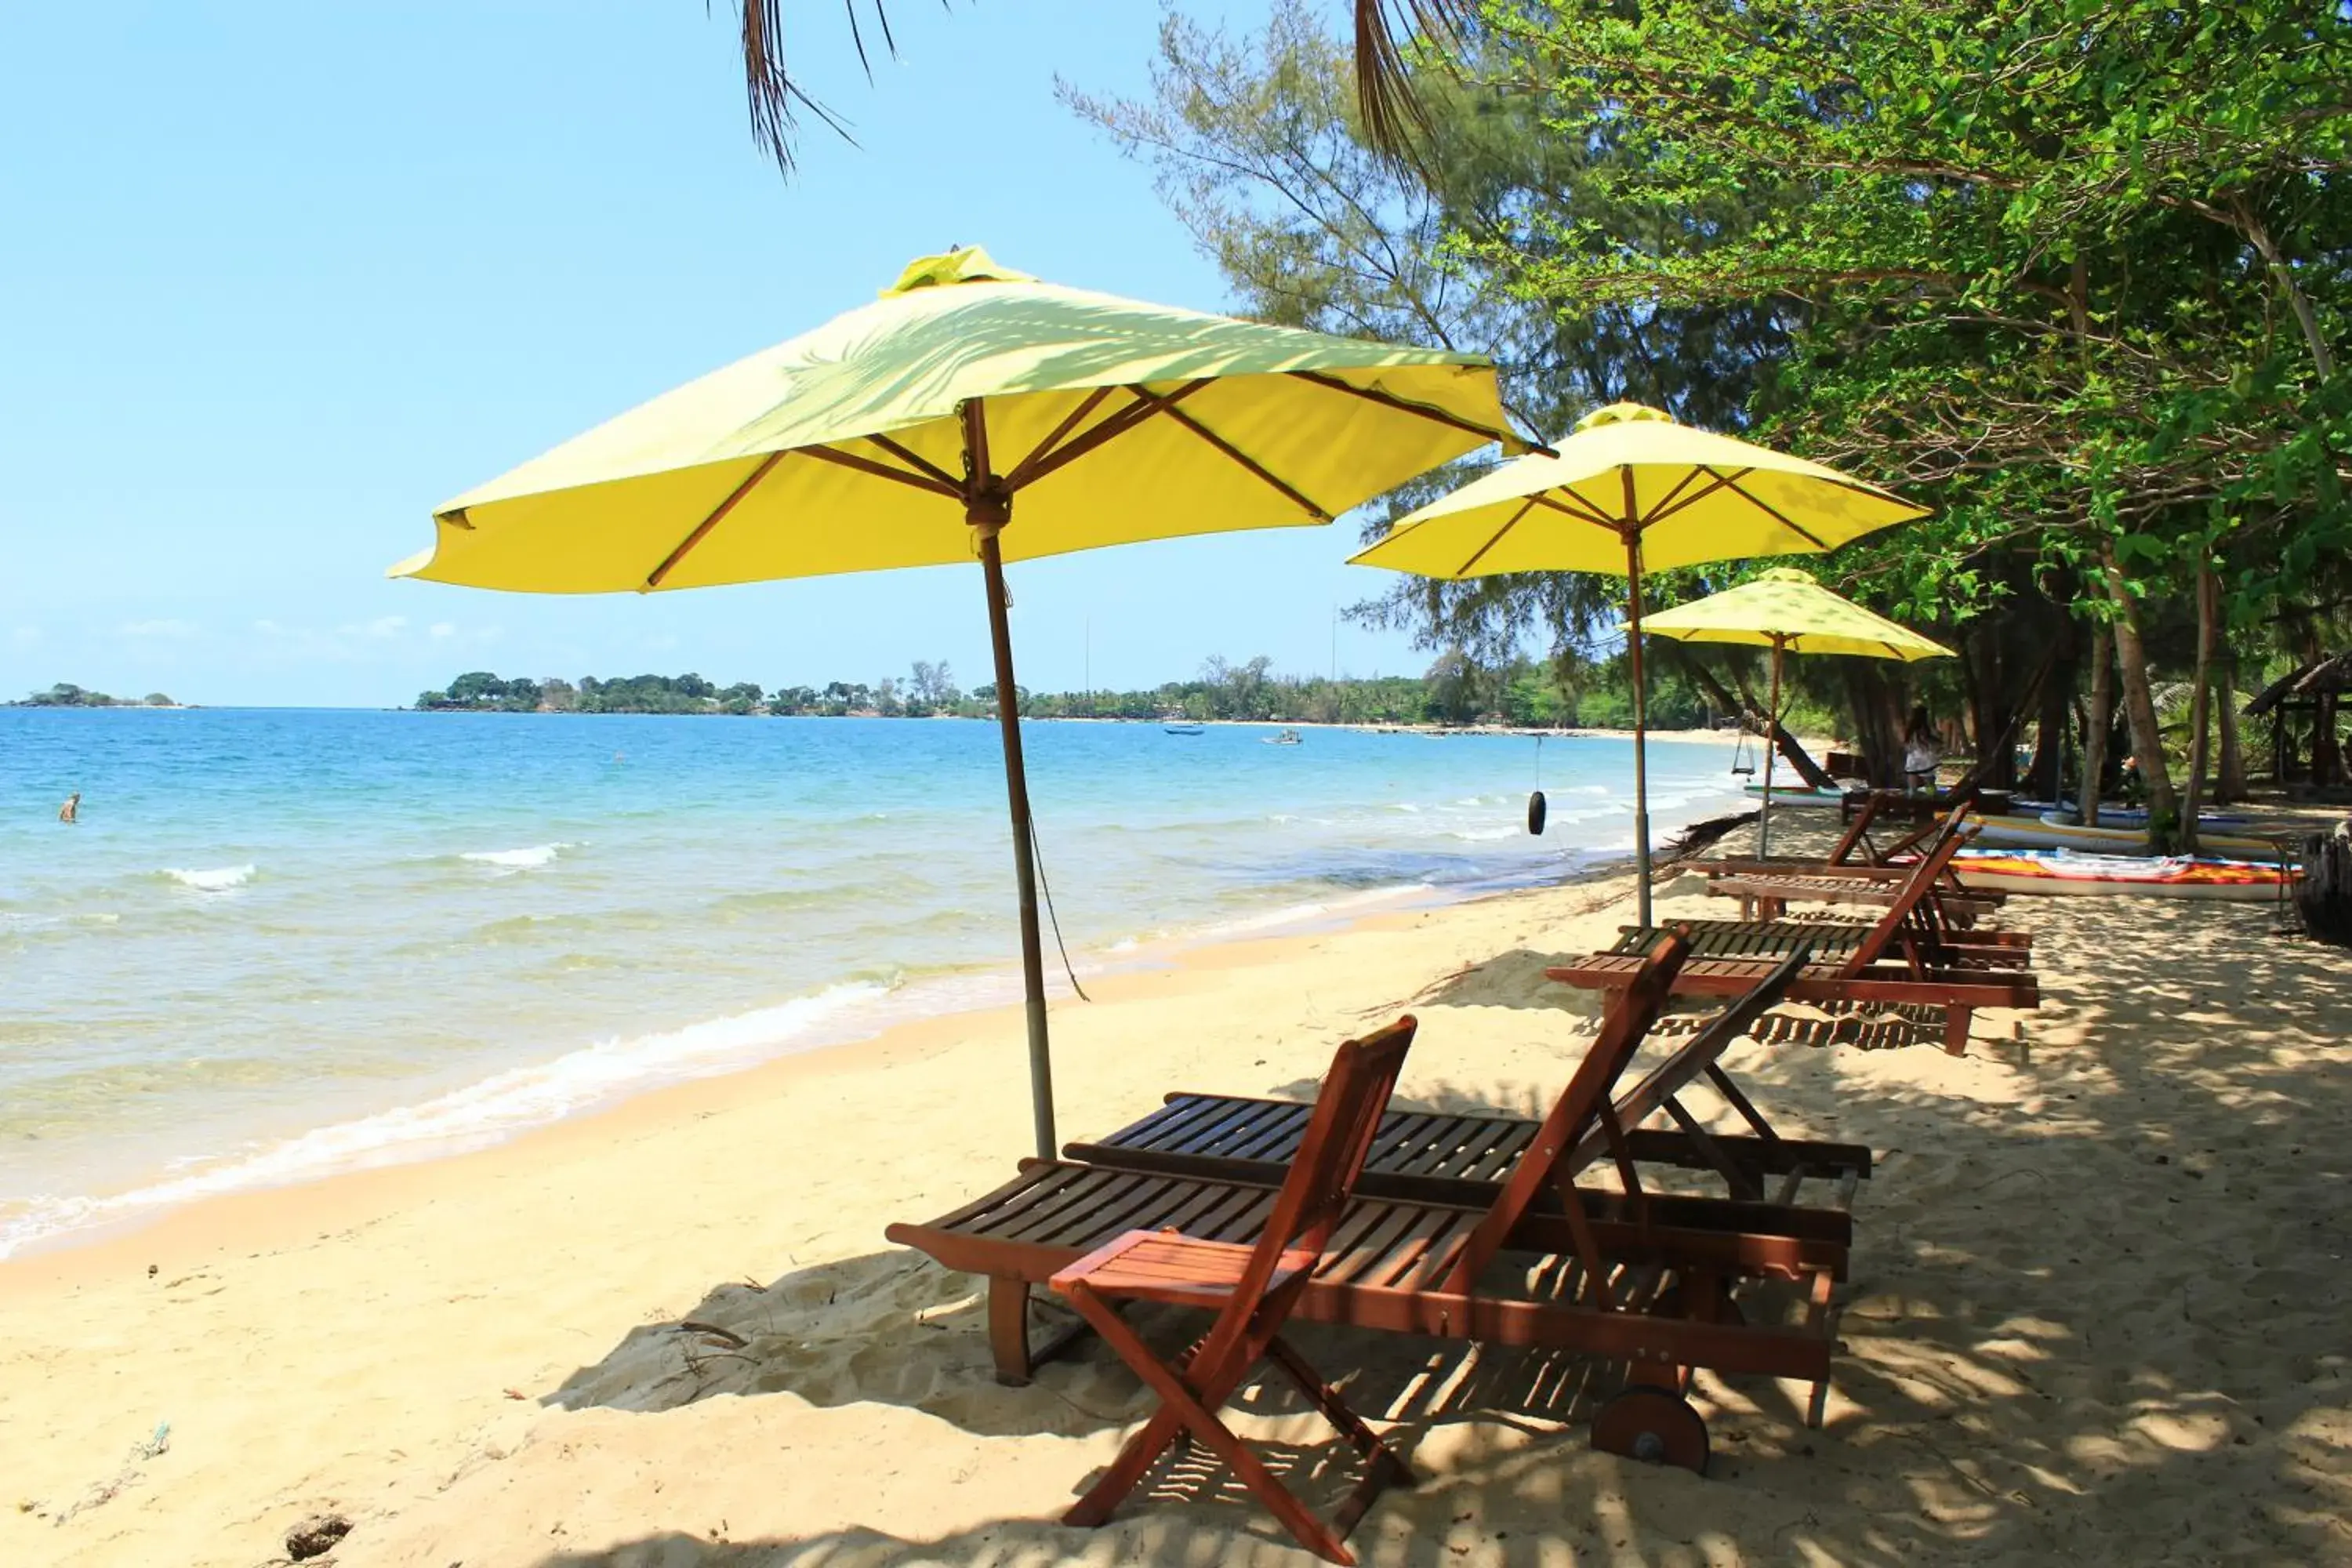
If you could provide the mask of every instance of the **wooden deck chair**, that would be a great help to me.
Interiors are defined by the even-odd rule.
[[[1600,1034],[1546,1118],[1497,1182],[1388,1174],[1378,1197],[1367,1171],[1295,1307],[1295,1317],[1372,1329],[1555,1349],[1635,1365],[1644,1390],[1595,1427],[1595,1440],[1617,1452],[1648,1454],[1664,1433],[1656,1457],[1703,1468],[1706,1430],[1696,1411],[1651,1385],[1696,1367],[1789,1378],[1814,1385],[1808,1420],[1818,1426],[1833,1351],[1829,1301],[1852,1248],[1852,1217],[1843,1212],[1654,1193],[1643,1188],[1634,1159],[1636,1122],[1675,1100],[1770,1006],[1804,963],[1802,953],[1774,968],[1628,1092],[1615,1088],[1665,1001],[1685,945],[1667,935],[1612,998]],[[1130,1231],[1176,1230],[1202,1240],[1256,1246],[1278,1195],[1276,1183],[1030,1160],[1014,1181],[933,1221],[888,1226],[888,1237],[989,1281],[989,1331],[1001,1381],[1027,1381],[1027,1290]],[[1796,1284],[1805,1303],[1801,1325],[1742,1321],[1728,1295],[1734,1285],[1769,1279]],[[1580,1186],[1577,1173],[1605,1158],[1623,1187],[1616,1194]],[[1506,1250],[1515,1255],[1508,1269],[1491,1267]]]
[[[1949,935],[1941,929],[1928,897],[1965,838],[1954,826],[1911,870],[1899,896],[1860,942],[1842,956],[1811,964],[1789,986],[1789,997],[1801,1001],[1933,1005],[1945,1009],[1944,1046],[1949,1055],[1965,1055],[1972,1014],[1980,1007],[2031,1008],[2038,1006],[2038,982],[2029,969],[1937,963],[1937,952],[1949,951]],[[1628,984],[1640,966],[1644,944],[1655,940],[1655,933],[1634,931],[1623,935],[1615,949],[1571,964],[1547,969],[1549,977],[1582,988],[1610,990]],[[1696,958],[1677,973],[1674,989],[1683,994],[1738,994],[1770,968],[1769,957]]]
[[[1743,998],[1734,1015],[1705,1021],[1679,1051],[1614,1101],[1635,1164],[1706,1173],[1721,1177],[1731,1200],[1763,1202],[1770,1184],[1774,1205],[1786,1208],[1805,1194],[1809,1180],[1830,1186],[1822,1201],[1835,1211],[1850,1209],[1857,1184],[1870,1176],[1874,1153],[1864,1145],[1800,1139],[1780,1134],[1716,1058],[1780,993],[1768,986]],[[1071,1141],[1062,1151],[1066,1160],[1149,1173],[1257,1182],[1276,1180],[1296,1153],[1312,1107],[1298,1100],[1171,1090],[1158,1110],[1099,1139]],[[1407,1199],[1442,1194],[1465,1204],[1490,1204],[1499,1193],[1498,1182],[1538,1137],[1540,1120],[1490,1112],[1391,1109],[1384,1117],[1357,1189],[1367,1196]],[[1682,1084],[1704,1080],[1733,1111],[1746,1131],[1706,1131],[1676,1098]],[[1642,1125],[1659,1110],[1674,1119],[1671,1127]]]
[[[1360,1172],[1415,1030],[1409,1016],[1374,1035],[1340,1045],[1321,1086],[1303,1136],[1257,1241],[1251,1247],[1198,1238],[1172,1230],[1129,1230],[1052,1276],[1051,1284],[1162,1399],[1159,1408],[1064,1519],[1072,1525],[1104,1524],[1171,1443],[1186,1435],[1218,1456],[1304,1547],[1334,1563],[1353,1563],[1344,1538],[1385,1485],[1411,1485],[1412,1472],[1280,1333],[1313,1278]],[[1366,1474],[1328,1524],[1315,1517],[1216,1414],[1241,1382],[1262,1362],[1279,1369],[1365,1458]],[[1164,1363],[1118,1312],[1120,1304],[1140,1300],[1215,1311],[1207,1333],[1176,1363]]]
[[[1727,857],[1701,863],[1711,894],[1740,898],[1744,918],[1779,919],[1790,900],[1884,908],[1901,894],[1913,867],[1891,863],[1896,854],[1930,855],[1946,841],[1965,832],[1969,802],[1961,801],[1948,813],[1880,850],[1856,856],[1852,852],[1872,816],[1867,806],[1825,861]],[[2006,895],[1966,889],[1948,867],[1937,879],[1932,895],[1944,924],[1964,930],[1999,911]]]

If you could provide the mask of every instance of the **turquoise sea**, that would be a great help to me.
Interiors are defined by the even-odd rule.
[[[1011,1000],[1018,960],[998,731],[987,721],[461,715],[337,710],[0,710],[0,1255],[131,1220],[194,1197],[477,1145],[656,1085],[870,1034],[905,1016]],[[1034,723],[1024,730],[1045,861],[1063,935],[1081,975],[1162,955],[1171,944],[1335,921],[1376,909],[1553,879],[1631,849],[1631,747],[1620,741],[1549,739],[1540,748],[1550,830],[1530,838],[1522,819],[1539,759],[1533,739],[1308,730],[1300,746],[1265,745],[1272,729],[1222,727],[1180,738],[1153,724]],[[1655,831],[1741,805],[1722,748],[1658,743],[1651,751]],[[78,826],[55,819],[70,790],[84,795]]]

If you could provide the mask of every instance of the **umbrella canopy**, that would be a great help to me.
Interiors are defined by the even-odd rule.
[[[1786,568],[1768,571],[1756,579],[1717,594],[1648,616],[1644,630],[1682,641],[1781,647],[1790,653],[1838,655],[1910,661],[1955,656],[1948,649],[1825,588],[1806,574]]]
[[[1819,464],[1680,424],[1660,409],[1620,403],[1588,415],[1557,450],[1526,455],[1409,515],[1352,562],[1447,580],[1541,570],[1622,574],[1628,577],[1635,729],[1637,893],[1641,923],[1651,920],[1645,764],[1646,709],[1642,658],[1642,572],[1730,559],[1825,552],[1885,527],[1926,515],[1926,509]]]
[[[392,574],[481,587],[544,593],[646,592],[893,567],[978,561],[985,582],[1013,827],[1038,1153],[1055,1152],[1032,837],[1002,564],[1005,562],[1139,540],[1321,522],[1426,469],[1498,439],[1511,445],[1490,362],[1480,356],[1372,343],[1144,303],[1043,283],[969,247],[916,260],[877,300],[657,398],[435,509],[436,541]]]
[[[1650,616],[1645,629],[1680,641],[1767,646],[1772,650],[1768,721],[1778,731],[1783,655],[1788,653],[1840,655],[1910,661],[1954,656],[1949,649],[1824,588],[1802,572],[1777,568],[1745,584]],[[1772,780],[1778,736],[1768,733],[1762,802],[1759,816],[1759,854],[1769,854]]]
[[[918,261],[877,300],[654,399],[436,509],[436,543],[394,573],[475,586],[551,593],[670,589],[976,560],[967,504],[968,405],[985,407],[983,490],[1019,504],[999,548],[1007,562],[1168,536],[1320,523],[1404,480],[1507,434],[1490,363],[1478,356],[1379,344],[1155,305],[1039,282],[971,248]]]

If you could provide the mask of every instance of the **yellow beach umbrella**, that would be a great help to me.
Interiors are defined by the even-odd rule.
[[[1949,649],[1828,590],[1802,572],[1777,568],[1745,584],[1650,616],[1645,630],[1681,641],[1769,647],[1771,656],[1768,721],[1778,728],[1783,658],[1786,653],[1842,655],[1910,662],[1954,656]],[[1776,746],[1768,732],[1762,804],[1759,818],[1759,854],[1769,854],[1769,812]]]
[[[1629,577],[1629,646],[1633,689],[1639,921],[1651,921],[1645,750],[1646,710],[1642,650],[1642,572],[1748,557],[1826,552],[1877,530],[1925,515],[1927,510],[1820,464],[1679,424],[1662,410],[1618,403],[1588,415],[1555,452],[1531,452],[1410,514],[1352,562],[1445,579],[1543,571],[1623,574]]]
[[[1055,1152],[1031,831],[1003,576],[1003,563],[1122,542],[1191,534],[1320,523],[1419,473],[1508,435],[1490,362],[1480,356],[1385,345],[1165,307],[1043,283],[971,247],[916,260],[877,300],[648,402],[436,509],[434,543],[392,574],[480,587],[546,593],[647,592],[902,566],[978,563],[985,579],[1013,836],[1039,1154]]]

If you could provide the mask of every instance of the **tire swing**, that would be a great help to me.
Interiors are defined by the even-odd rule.
[[[1539,734],[1536,739],[1537,754],[1536,770],[1537,787],[1531,791],[1528,800],[1526,821],[1528,833],[1531,836],[1540,836],[1544,833],[1547,818],[1547,800],[1540,787],[1541,748],[1543,737]]]

